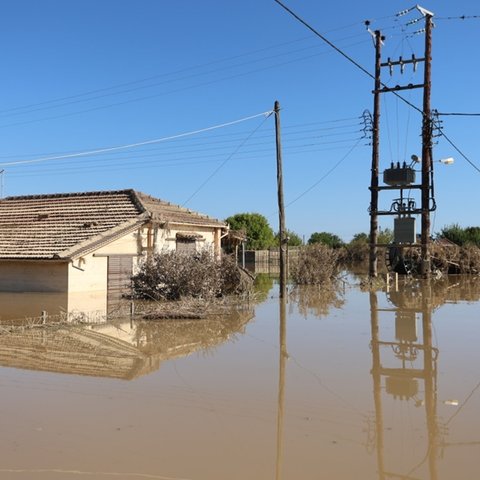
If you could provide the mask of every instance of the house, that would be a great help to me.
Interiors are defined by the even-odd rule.
[[[61,293],[65,296],[69,311],[81,299],[84,304],[85,294],[89,295],[88,303],[92,306],[97,300],[99,308],[103,309],[106,299],[112,301],[124,292],[135,269],[148,255],[165,250],[190,253],[207,247],[219,259],[221,252],[221,239],[228,229],[227,225],[223,222],[133,190],[91,192],[8,197],[0,201],[0,292],[38,292]]]

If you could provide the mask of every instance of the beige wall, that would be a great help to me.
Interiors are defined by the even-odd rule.
[[[76,259],[71,263],[69,264],[68,273],[68,290],[70,293],[77,292],[98,291],[102,291],[106,292],[107,286],[107,276],[108,258],[103,256],[94,256],[92,253]]]
[[[67,291],[68,281],[68,263],[44,261],[45,262],[25,261],[0,261],[0,292],[63,292]]]
[[[159,229],[156,234],[155,251],[158,252],[176,250],[176,237],[177,233],[189,233],[201,235],[203,239],[196,242],[197,246],[197,250],[209,249],[214,254],[215,229],[211,228],[201,228],[203,227],[187,228],[176,227],[169,229]]]

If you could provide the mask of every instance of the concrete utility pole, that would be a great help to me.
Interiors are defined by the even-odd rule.
[[[432,128],[430,98],[431,96],[431,60],[432,38],[432,15],[427,14],[425,18],[425,57],[424,80],[423,103],[422,142],[422,183],[421,206],[422,213],[421,232],[421,252],[422,254],[421,273],[423,277],[428,278],[431,272],[430,263],[430,253],[429,249],[430,237],[430,197],[431,189],[430,178],[432,166],[431,150],[432,144]]]
[[[374,95],[373,129],[372,136],[372,155],[371,178],[371,184],[370,188],[371,192],[370,213],[370,240],[369,263],[369,273],[370,277],[377,277],[377,260],[378,250],[377,246],[378,230],[378,193],[379,157],[379,136],[380,114],[380,99],[381,77],[381,50],[382,40],[380,31],[378,29],[375,33],[375,72]]]
[[[275,119],[276,143],[277,173],[278,208],[279,212],[279,239],[280,273],[280,297],[285,299],[286,295],[287,273],[287,268],[286,263],[287,255],[286,251],[288,239],[286,238],[285,217],[284,207],[283,184],[282,160],[280,127],[280,106],[278,101],[275,101],[274,107]]]

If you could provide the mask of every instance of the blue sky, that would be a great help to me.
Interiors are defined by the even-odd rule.
[[[171,140],[86,156],[44,160],[52,157],[161,139],[243,119],[271,110],[276,99],[280,102],[288,228],[307,238],[314,231],[332,231],[348,241],[354,233],[368,230],[368,215],[371,148],[363,133],[363,111],[373,109],[373,81],[270,0],[219,1],[96,0],[18,0],[2,4],[0,36],[2,59],[0,122],[0,167],[3,171],[3,195],[13,195],[134,188],[222,219],[237,212],[260,212],[277,228],[274,117],[260,116],[231,125]],[[423,24],[405,25],[420,16],[416,10],[400,18],[395,14],[414,5],[410,2],[377,0],[328,2],[288,0],[284,3],[372,73],[374,62],[373,43],[363,21],[370,20],[372,29],[380,28],[386,37],[383,57],[423,56],[423,34],[414,34]],[[443,113],[458,112],[480,113],[479,76],[480,18],[448,18],[480,15],[480,9],[474,0],[443,1],[421,4],[435,13],[433,37],[432,107]],[[449,224],[478,225],[477,206],[480,174],[442,138],[438,136],[433,158],[455,157],[454,166],[435,165],[436,212],[432,219],[434,232]],[[420,115],[390,94],[382,97],[381,169],[420,153]],[[480,168],[477,144],[480,117],[443,116],[443,132]],[[422,83],[422,67],[414,74],[408,66],[403,74],[383,72],[383,79],[387,84]],[[405,98],[421,107],[421,90],[403,93]],[[385,218],[381,225],[391,227],[394,218]],[[383,197],[383,206],[389,208],[390,198]]]

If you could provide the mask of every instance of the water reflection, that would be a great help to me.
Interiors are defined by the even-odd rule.
[[[104,292],[99,292],[93,291],[90,292],[0,292],[0,323],[6,324],[19,323],[25,322],[26,317],[30,319],[43,317],[48,318],[52,321],[81,320],[91,322],[96,322],[105,321],[107,314],[107,300]]]
[[[281,480],[282,476],[283,458],[283,444],[284,416],[285,394],[285,385],[286,363],[288,356],[286,338],[286,298],[279,298],[279,364],[278,397],[277,420],[276,462],[275,475],[275,480]]]
[[[375,414],[375,437],[371,439],[370,446],[376,450],[378,476],[380,480],[391,478],[410,480],[421,478],[438,479],[438,460],[446,445],[445,438],[447,426],[438,415],[438,390],[437,386],[439,350],[433,343],[432,324],[432,313],[445,303],[471,302],[480,300],[479,279],[451,276],[438,281],[407,280],[398,290],[385,292],[387,303],[385,307],[379,307],[379,293],[370,291],[372,374]],[[424,409],[424,423],[425,435],[415,435],[416,441],[425,440],[416,452],[416,458],[411,457],[410,464],[399,462],[395,451],[407,425],[386,426],[384,408],[387,400],[391,409],[393,400],[393,409],[410,408]],[[411,425],[411,430],[418,430],[419,424]],[[391,330],[392,321],[395,329]]]
[[[303,285],[295,287],[289,292],[289,299],[296,304],[301,315],[305,317],[312,315],[319,317],[327,316],[332,308],[341,308],[345,301],[344,298],[343,284],[332,282],[331,284],[319,286],[313,285]]]
[[[131,380],[157,370],[164,361],[188,355],[198,351],[208,351],[240,334],[244,333],[245,326],[253,316],[253,311],[237,311],[220,318],[200,320],[167,320],[157,321],[127,320],[91,325],[56,325],[28,327],[0,327],[0,366],[13,367],[23,369]]]

